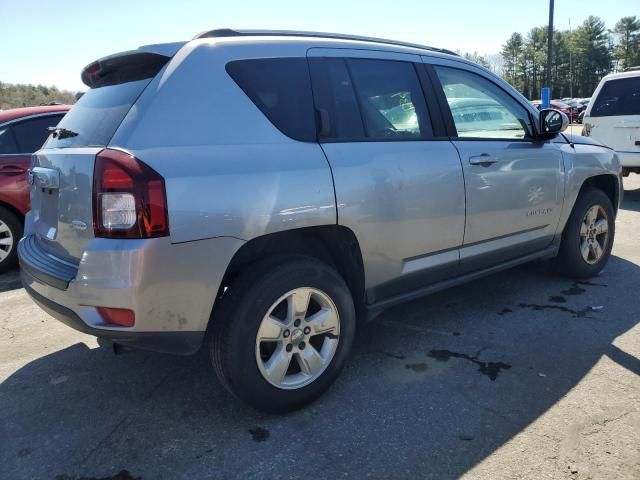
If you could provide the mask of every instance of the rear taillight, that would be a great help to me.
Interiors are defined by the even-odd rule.
[[[164,180],[157,172],[133,156],[123,151],[112,149],[104,149],[97,154],[95,163],[93,189],[94,233],[96,237],[109,238],[145,238],[160,237],[169,235],[166,194]]]

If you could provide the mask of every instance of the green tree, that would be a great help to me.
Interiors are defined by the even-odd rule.
[[[504,63],[504,78],[518,89],[522,90],[522,82],[519,73],[519,64],[522,60],[524,49],[524,41],[522,36],[520,33],[514,32],[502,47],[500,54],[502,55]]]
[[[35,85],[11,84],[0,82],[0,110],[21,107],[44,105],[54,102],[66,104],[73,104],[75,101],[75,96],[72,92],[66,91],[62,91],[55,87],[51,87],[40,85]]]
[[[571,32],[569,40],[574,58],[576,90],[574,95],[587,97],[591,96],[601,78],[612,70],[612,58],[608,32],[603,21],[599,17],[589,16],[577,29]]]
[[[481,55],[476,51],[472,53],[466,52],[463,55],[464,58],[480,65],[488,69],[492,68],[491,67],[490,63]]]
[[[612,32],[618,36],[618,43],[613,52],[614,58],[618,65],[618,69],[623,71],[630,67],[640,65],[640,21],[634,16],[622,17],[616,24]]]

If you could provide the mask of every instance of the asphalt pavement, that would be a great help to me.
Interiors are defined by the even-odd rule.
[[[640,471],[640,175],[626,180],[625,200],[617,221],[617,235],[612,257],[603,274],[586,282],[575,282],[555,275],[541,261],[394,308],[360,329],[356,348],[343,374],[327,394],[306,409],[282,417],[258,413],[232,399],[216,381],[205,355],[179,357],[143,352],[114,356],[109,346],[67,328],[38,309],[19,286],[17,271],[0,276],[0,479],[54,479],[58,480],[355,478],[390,479],[639,479]]]

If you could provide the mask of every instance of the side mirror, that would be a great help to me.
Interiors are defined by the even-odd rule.
[[[567,115],[559,111],[552,109],[542,109],[540,112],[539,119],[540,125],[538,137],[545,140],[555,138],[560,133],[566,129],[569,123]]]

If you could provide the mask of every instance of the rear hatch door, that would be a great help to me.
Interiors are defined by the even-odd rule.
[[[153,46],[104,58],[87,66],[82,73],[82,79],[90,88],[79,100],[58,125],[57,130],[50,135],[42,149],[33,155],[29,177],[32,214],[32,233],[38,246],[58,259],[69,263],[78,264],[87,244],[93,237],[93,175],[96,154],[106,147],[123,120],[142,92],[182,44],[167,44],[173,47]]]
[[[625,152],[640,153],[640,76],[629,77],[609,80],[605,82],[586,115],[585,122],[590,130],[590,136],[619,152]]]

